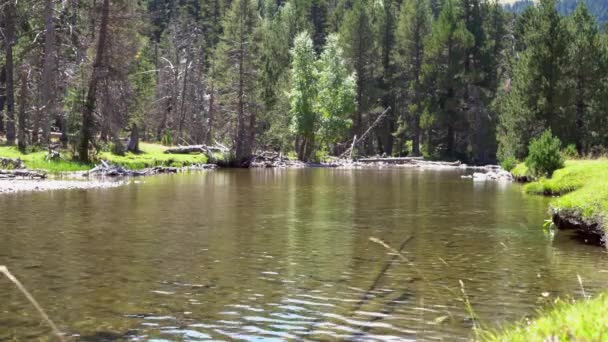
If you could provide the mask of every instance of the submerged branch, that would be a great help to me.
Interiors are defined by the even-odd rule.
[[[29,292],[15,276],[9,272],[6,266],[0,266],[0,273],[4,274],[24,295],[35,308],[41,316],[46,323],[50,326],[53,332],[58,338],[60,341],[65,342],[66,340],[64,336],[38,303],[35,299]]]

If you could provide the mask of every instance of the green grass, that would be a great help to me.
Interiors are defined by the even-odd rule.
[[[525,191],[530,194],[540,194],[556,196],[562,196],[552,201],[551,206],[554,211],[560,211],[564,210],[587,219],[597,219],[604,220],[608,218],[608,188],[607,184],[608,176],[608,160],[605,159],[601,160],[570,160],[566,162],[566,167],[556,171],[551,179],[543,179],[525,186]]]
[[[47,151],[34,151],[24,154],[19,151],[17,147],[13,146],[0,146],[0,157],[10,158],[15,159],[19,158],[23,161],[28,169],[44,170],[51,173],[62,172],[72,172],[92,169],[93,165],[76,162],[71,159],[71,154],[62,151],[62,159],[57,161],[50,161],[46,160]]]
[[[528,324],[523,322],[511,328],[502,331],[492,332],[486,331],[481,334],[483,341],[509,341],[513,342],[544,341],[608,341],[608,320],[606,316],[608,309],[608,294],[604,293],[593,299],[581,301],[574,303],[558,302],[552,310],[545,313],[541,313],[540,317]]]
[[[207,163],[208,157],[201,154],[190,154],[186,155],[170,154],[165,154],[166,147],[158,144],[140,143],[140,148],[142,152],[138,154],[131,153],[127,153],[123,156],[118,156],[108,152],[103,152],[99,154],[98,158],[123,166],[130,169],[141,169],[156,166],[165,166],[180,167]]]
[[[168,148],[161,145],[146,143],[141,143],[139,148],[143,151],[139,154],[127,153],[123,156],[118,156],[108,152],[102,152],[95,158],[109,161],[110,163],[119,165],[131,169],[141,169],[156,166],[166,166],[181,167],[190,165],[207,163],[208,159],[206,155],[180,155],[164,154],[164,151]],[[82,171],[91,169],[95,165],[91,164],[85,164],[74,161],[70,153],[66,151],[61,151],[62,159],[58,161],[46,161],[46,151],[34,151],[24,154],[19,151],[15,146],[0,146],[0,157],[13,158],[18,158],[24,161],[27,168],[32,169],[44,170],[52,173]]]

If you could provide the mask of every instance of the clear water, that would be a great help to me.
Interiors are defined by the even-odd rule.
[[[235,340],[465,340],[471,338],[473,324],[464,305],[460,279],[483,326],[498,327],[530,316],[559,297],[582,298],[579,274],[589,295],[606,286],[608,279],[608,256],[603,249],[581,244],[563,231],[553,237],[540,229],[547,216],[548,199],[524,195],[518,185],[461,179],[461,172],[406,169],[353,170],[306,169],[302,170],[227,170],[147,178],[118,189],[0,195],[0,264],[7,265],[39,301],[61,330],[81,341],[148,340],[162,341]],[[0,340],[52,340],[51,333],[21,294],[5,279],[0,279]],[[410,263],[394,257],[388,250],[369,239],[376,236],[396,249],[409,238],[402,251]]]

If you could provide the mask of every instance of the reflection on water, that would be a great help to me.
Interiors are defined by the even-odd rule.
[[[580,274],[587,292],[593,293],[608,281],[608,259],[602,249],[580,245],[561,233],[553,239],[540,229],[546,215],[547,199],[522,195],[520,186],[462,180],[458,172],[393,169],[377,170],[311,170],[232,170],[156,177],[118,189],[7,195],[0,197],[0,264],[6,264],[35,295],[61,329],[86,341],[113,340],[336,340],[422,340],[470,338],[472,324],[461,299],[459,280],[463,281],[473,306],[483,323],[492,327],[521,319],[558,296],[581,297],[576,275]],[[0,340],[49,338],[49,332],[23,298],[6,280],[0,279]],[[396,247],[411,236],[403,251],[418,270],[398,259],[390,266],[393,256],[368,238],[377,237]],[[549,291],[549,299],[540,295]]]

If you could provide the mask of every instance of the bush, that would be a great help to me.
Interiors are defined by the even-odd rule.
[[[576,146],[573,144],[569,144],[569,145],[565,147],[562,151],[563,156],[566,158],[571,159],[575,159],[579,157],[579,155]]]
[[[546,177],[550,178],[555,170],[559,169],[564,167],[564,159],[560,151],[561,149],[561,142],[558,138],[553,136],[550,130],[546,130],[539,138],[532,140],[528,149],[528,156],[525,161],[531,175],[538,177]]]
[[[115,155],[120,156],[124,156],[125,154],[125,149],[121,142],[117,141],[118,142],[114,142],[110,143],[110,152]]]
[[[503,169],[509,172],[510,172],[517,166],[518,162],[514,157],[508,157],[502,160],[501,159],[500,165]]]

